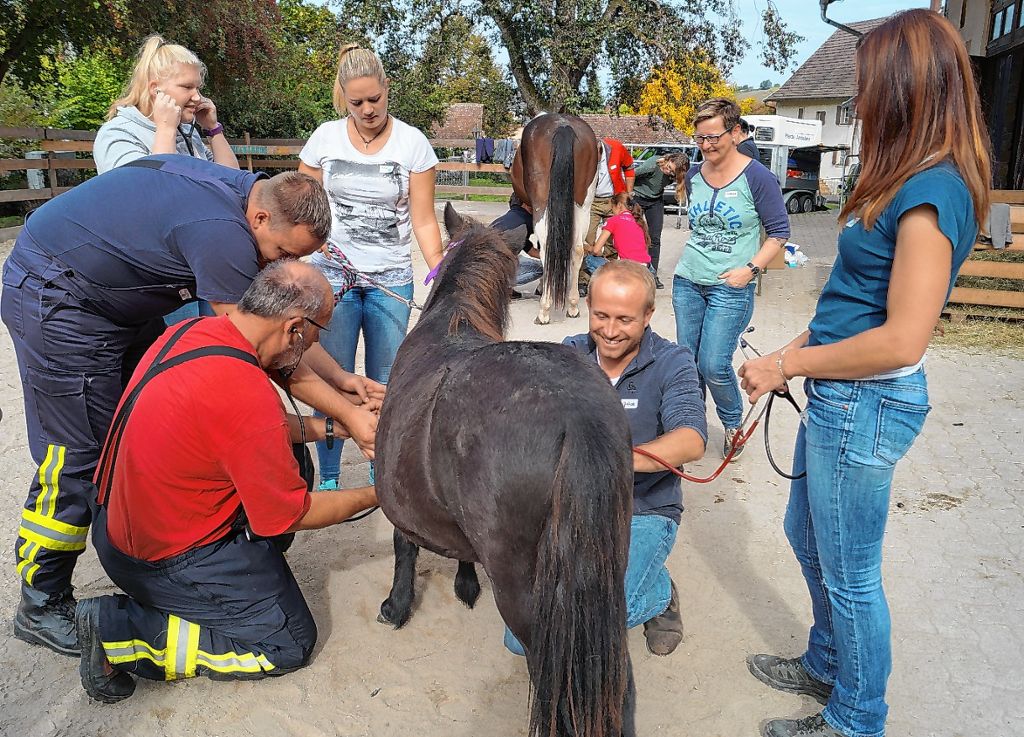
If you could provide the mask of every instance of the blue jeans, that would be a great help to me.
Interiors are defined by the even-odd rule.
[[[185,304],[163,317],[164,323],[168,326],[174,325],[183,321],[200,316],[213,316],[216,314],[213,310],[209,302],[201,299]]]
[[[515,280],[515,286],[521,286],[538,279],[543,275],[543,269],[541,260],[520,254],[518,258],[518,268]]]
[[[794,474],[807,470],[807,477],[793,482],[785,520],[785,532],[800,564],[810,592],[814,620],[802,662],[810,675],[835,686],[822,716],[837,730],[856,737],[878,737],[883,734],[888,709],[885,699],[886,683],[891,670],[890,618],[881,578],[882,547],[894,469],[920,432],[929,411],[926,377],[922,370],[904,378],[874,381],[840,381],[807,379],[805,386],[808,402],[796,441]]]
[[[735,288],[725,284],[701,285],[676,275],[673,280],[672,302],[675,315],[678,344],[689,348],[696,360],[702,394],[709,389],[720,420],[727,429],[740,427],[744,406],[732,360],[738,345],[738,339],[751,320],[754,306],[754,281],[742,288]]]
[[[386,384],[398,349],[407,332],[411,309],[406,305],[374,287],[355,287],[347,292],[335,307],[328,331],[321,331],[320,344],[346,371],[354,371],[356,349],[361,332],[364,340],[366,374],[369,378]],[[316,443],[321,481],[337,480],[340,474],[340,460],[343,442],[336,441],[333,449],[328,450],[324,441]],[[413,299],[413,283],[388,288],[404,298]]]
[[[606,258],[587,253],[584,258],[582,269],[588,273],[593,274],[597,269],[608,261]]]
[[[633,515],[631,522],[631,533],[627,567],[625,575],[625,591],[628,629],[638,626],[663,613],[668,607],[671,597],[671,583],[666,561],[674,545],[679,525],[674,520],[661,515]],[[506,626],[504,640],[505,647],[516,655],[525,655],[524,647]]]

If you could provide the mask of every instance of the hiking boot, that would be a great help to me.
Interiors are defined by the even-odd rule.
[[[785,659],[778,656],[767,654],[758,654],[747,657],[748,668],[753,676],[770,687],[781,691],[809,696],[822,704],[826,704],[833,690],[833,686],[817,680],[807,672],[800,658]]]
[[[47,647],[61,654],[77,658],[81,652],[75,626],[75,600],[70,586],[63,591],[55,593],[47,593],[22,583],[21,598],[14,619],[14,634],[17,638],[30,643]]]
[[[821,714],[811,716],[796,720],[778,719],[767,722],[762,726],[761,733],[762,737],[846,737],[844,734],[835,729],[825,721]]]
[[[82,685],[90,697],[104,703],[115,703],[131,696],[135,689],[135,681],[129,674],[115,670],[110,664],[100,640],[99,624],[100,596],[83,600],[78,604],[75,618],[81,644],[82,654],[79,667]]]
[[[675,584],[671,582],[671,596],[669,604],[664,612],[644,623],[644,633],[648,649],[652,654],[662,656],[672,653],[683,639],[683,624],[681,618],[678,596]]]
[[[740,428],[725,428],[725,437],[723,445],[723,458],[727,457],[732,447],[733,442],[740,430]],[[739,458],[742,454],[745,448],[745,444],[737,446],[730,461],[731,462]]]
[[[664,285],[657,274],[655,274],[654,276],[655,286],[656,284],[656,289],[663,289]]]

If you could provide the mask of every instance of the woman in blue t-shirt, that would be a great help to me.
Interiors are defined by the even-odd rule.
[[[673,282],[673,301],[678,343],[689,348],[695,356],[702,390],[709,389],[725,432],[723,455],[728,457],[743,415],[743,401],[732,362],[740,334],[748,325],[753,314],[755,278],[778,253],[790,236],[789,221],[778,182],[767,168],[738,151],[740,111],[735,101],[719,98],[702,103],[695,117],[695,141],[705,157],[699,169],[689,169],[685,178],[691,233],[675,271]],[[732,460],[738,457],[743,448],[742,444],[733,450]],[[768,236],[762,243],[761,227]]]
[[[964,260],[970,253],[987,209],[990,166],[988,135],[983,123],[969,56],[957,31],[943,16],[925,9],[898,14],[862,38],[857,53],[857,111],[862,122],[861,150],[862,174],[841,215],[838,255],[808,330],[777,352],[745,363],[739,372],[751,402],[796,376],[804,376],[808,404],[796,441],[794,474],[807,473],[792,483],[784,527],[810,589],[814,620],[805,654],[792,660],[772,655],[751,655],[747,665],[758,679],[779,690],[810,695],[826,705],[821,713],[801,720],[773,720],[762,731],[768,737],[878,737],[884,734],[887,713],[886,684],[891,669],[890,618],[881,580],[882,546],[894,469],[920,431],[930,409],[923,363],[930,336]]]

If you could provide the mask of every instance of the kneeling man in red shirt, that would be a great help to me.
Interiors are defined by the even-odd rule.
[[[288,417],[268,372],[287,375],[328,325],[335,305],[329,283],[316,269],[296,261],[274,263],[263,269],[230,314],[173,325],[149,350],[129,384],[113,420],[96,475],[100,506],[93,528],[93,542],[104,570],[125,593],[79,601],[75,617],[82,649],[80,669],[83,685],[91,697],[109,703],[131,696],[136,683],[129,673],[156,680],[173,680],[203,675],[220,679],[278,676],[306,665],[318,636],[315,623],[283,554],[282,534],[334,525],[377,503],[373,487],[310,494],[293,453],[293,442],[323,440],[332,432],[326,419],[306,417],[304,433],[295,417]]]

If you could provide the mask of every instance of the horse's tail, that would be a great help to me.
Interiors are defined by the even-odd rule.
[[[575,151],[576,134],[570,125],[563,125],[555,131],[552,141],[553,152],[549,178],[548,199],[546,209],[547,233],[544,256],[544,291],[552,296],[554,306],[558,309],[564,309],[568,289],[576,288],[576,284],[568,284],[573,248]]]
[[[554,478],[551,513],[539,544],[532,602],[531,641],[527,656],[534,691],[531,706],[530,737],[620,737],[623,728],[625,696],[630,673],[625,624],[624,578],[628,549],[632,477],[630,460],[608,435],[608,426],[584,421],[567,432]]]

